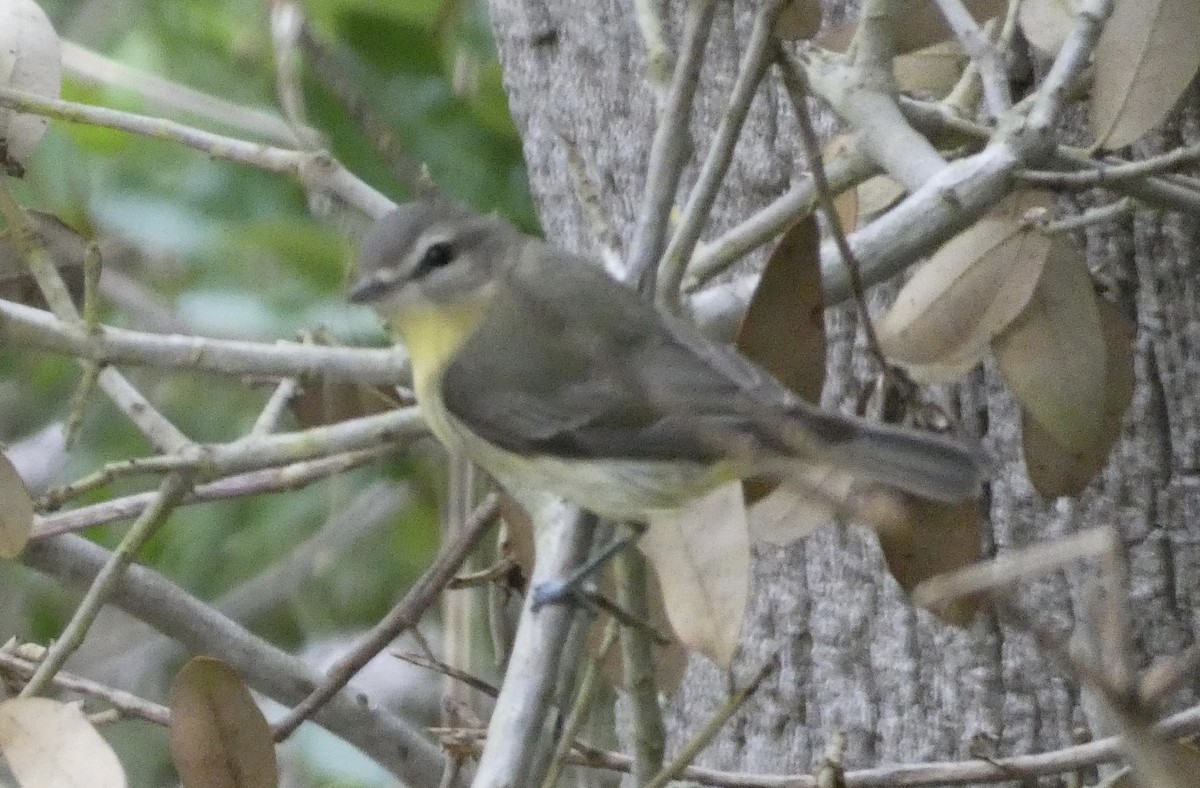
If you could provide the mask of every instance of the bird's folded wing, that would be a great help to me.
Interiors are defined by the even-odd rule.
[[[617,459],[706,461],[729,453],[730,442],[757,432],[753,409],[739,406],[757,387],[766,386],[772,397],[787,397],[764,371],[686,328],[671,323],[633,293],[584,261],[560,256],[517,265],[487,316],[442,375],[442,388],[447,408],[462,424],[492,443],[515,453]]]

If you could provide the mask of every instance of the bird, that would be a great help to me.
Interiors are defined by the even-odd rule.
[[[405,344],[411,360],[414,394],[432,433],[448,448],[461,451],[508,488],[532,488],[554,493],[602,517],[644,522],[738,479],[824,467],[940,502],[961,502],[978,495],[983,474],[977,448],[961,439],[825,410],[805,401],[731,347],[706,337],[687,320],[665,313],[605,272],[599,263],[529,236],[496,214],[484,215],[443,197],[405,203],[378,219],[359,244],[357,281],[349,291],[349,302],[372,306],[395,339]]]

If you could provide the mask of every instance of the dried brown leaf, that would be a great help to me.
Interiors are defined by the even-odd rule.
[[[1021,31],[1030,44],[1046,55],[1053,56],[1058,52],[1075,23],[1075,16],[1078,10],[1078,3],[1074,0],[1022,0],[1018,12],[1018,21]]]
[[[729,483],[679,509],[653,515],[639,545],[658,575],[668,620],[683,646],[707,656],[725,668],[730,664],[739,640],[747,603],[750,571],[748,529],[741,484]]]
[[[1096,147],[1110,150],[1130,144],[1158,125],[1174,106],[1200,68],[1200,3],[1195,0],[1116,0],[1112,13],[1096,46],[1093,91],[1090,112],[1091,127]]]
[[[838,217],[839,223],[845,233],[849,233],[858,227],[859,217],[859,201],[857,189],[849,189],[837,195],[834,200],[834,209]]]
[[[824,383],[826,360],[826,345],[823,292],[821,282],[819,246],[820,236],[815,217],[811,214],[794,223],[783,235],[770,256],[737,334],[736,345],[741,353],[757,363],[807,401],[819,402]]]
[[[898,0],[895,4],[895,38],[897,54],[902,54],[926,47],[950,38],[952,34],[935,4],[924,0]],[[816,42],[824,48],[840,52],[844,51],[853,38],[858,20],[850,20],[829,30],[817,38]],[[964,4],[978,22],[982,23],[991,18],[1003,18],[1007,5],[1007,0],[967,0]]]
[[[774,29],[775,35],[783,40],[791,40],[810,39],[819,30],[822,19],[822,9],[819,0],[791,0],[783,8],[779,16]]]
[[[1019,402],[1059,444],[1072,451],[1085,453],[1094,441],[1096,423],[1104,417],[1107,352],[1094,288],[1081,251],[1062,236],[1056,236],[1041,277],[1027,307],[1005,331],[996,336],[993,347],[1001,374]]]
[[[1093,424],[1093,431],[1086,447],[1074,450],[1063,447],[1038,421],[1022,409],[1022,445],[1029,479],[1039,494],[1048,499],[1079,495],[1106,464],[1113,445],[1120,434],[1123,417],[1131,399],[1135,381],[1132,344],[1134,327],[1117,307],[1101,299],[1098,303],[1100,322],[1107,353],[1105,379],[1102,388],[1104,399],[1102,414]]]
[[[300,426],[310,428],[375,414],[395,409],[399,404],[394,387],[378,386],[323,380],[307,382],[287,404]]]
[[[996,205],[981,220],[945,244],[916,271],[876,328],[884,354],[904,365],[971,365],[986,353],[988,342],[1015,319],[1029,302],[1051,246],[1050,239],[1025,220],[1028,213],[1048,207],[1054,198],[1049,193],[1036,191],[1017,192]]]
[[[775,488],[773,492],[750,506],[747,516],[752,544],[786,545],[808,536],[821,526],[830,522],[836,514],[835,508],[845,504],[853,481],[853,476],[832,468],[811,467],[798,477],[786,480]]]
[[[877,175],[861,183],[857,188],[858,206],[860,214],[864,222],[869,221],[890,208],[902,199],[906,193],[903,186],[887,175]]]
[[[182,783],[190,788],[267,788],[278,784],[278,772],[270,727],[244,684],[232,668],[220,660],[209,657],[195,657],[186,664],[175,677],[169,692],[171,753]]]
[[[931,364],[904,364],[905,371],[913,381],[922,385],[935,385],[961,379],[977,365],[986,354],[987,346],[981,348],[976,346],[965,349],[940,362]]]
[[[1200,770],[1200,750],[1187,743],[1163,738],[1152,727],[1149,714],[1118,713],[1112,715],[1122,736],[1122,748],[1131,767],[1130,772],[1115,783],[1123,788],[1195,788]]]
[[[940,99],[947,95],[959,80],[968,59],[960,44],[956,41],[944,41],[895,57],[893,65],[896,81],[900,90],[906,93]]]
[[[72,786],[87,786],[91,788],[122,788],[127,785],[123,768],[111,748],[84,716],[77,704],[32,697],[6,700],[0,703],[0,751],[20,786],[44,788],[68,788]]]
[[[931,577],[960,569],[979,560],[981,553],[978,501],[972,500],[951,504],[928,500],[892,489],[876,486],[862,492],[855,515],[876,528],[883,553],[890,572],[908,594],[921,582]],[[929,607],[932,612],[947,623],[964,627],[970,624],[979,606],[979,596],[968,595]]]
[[[0,558],[15,558],[22,553],[33,531],[34,523],[34,511],[32,499],[22,479],[9,459],[0,453]]]

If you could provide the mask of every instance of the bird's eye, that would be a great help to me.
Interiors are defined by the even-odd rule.
[[[425,270],[433,269],[442,267],[450,263],[454,258],[454,251],[451,245],[446,242],[438,242],[430,245],[425,251],[420,262],[420,267]]]

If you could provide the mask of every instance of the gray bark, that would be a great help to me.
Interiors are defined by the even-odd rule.
[[[774,653],[782,665],[699,761],[723,769],[781,772],[808,771],[831,733],[845,731],[848,769],[899,762],[968,758],[973,739],[993,739],[996,754],[1020,754],[1064,746],[1077,726],[1092,727],[1075,681],[1028,637],[984,615],[967,631],[954,630],[910,605],[886,571],[874,536],[864,529],[828,527],[792,548],[758,550],[751,611],[734,675],[743,679]],[[1123,435],[1104,474],[1078,502],[1041,502],[1025,480],[1016,408],[991,369],[976,375],[950,397],[968,430],[977,430],[993,463],[985,553],[997,554],[1100,523],[1115,523],[1128,547],[1139,666],[1192,644],[1200,617],[1200,305],[1196,281],[1200,255],[1197,221],[1155,211],[1139,211],[1134,218],[1086,233],[1091,267],[1137,320],[1137,386]],[[492,17],[514,118],[523,136],[532,186],[547,238],[571,250],[597,251],[569,178],[561,134],[577,147],[619,238],[628,245],[641,194],[656,105],[645,76],[644,46],[627,0],[491,0]],[[755,100],[707,237],[778,196],[805,169],[793,117],[777,76],[771,73]],[[732,83],[754,3],[741,0],[719,6],[691,126],[696,150],[704,152]],[[1091,567],[1076,566],[1020,587],[1019,602],[1042,626],[1068,635],[1085,603]],[[710,663],[694,659],[688,677],[670,702],[669,725],[675,747],[706,719],[726,692],[727,679]],[[855,348],[856,320],[844,306],[830,311],[831,345],[827,405],[846,407],[861,390],[863,365]],[[1200,98],[1193,86],[1174,121],[1146,145],[1160,148],[1200,139]],[[668,43],[676,43],[685,2],[663,3]],[[1172,701],[1174,706],[1193,701],[1198,682]]]

